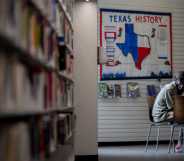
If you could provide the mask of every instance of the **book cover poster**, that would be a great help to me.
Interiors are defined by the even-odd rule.
[[[136,82],[128,82],[127,85],[127,97],[130,98],[135,98],[140,97],[140,93],[139,84]]]
[[[126,10],[104,9],[100,9],[99,18],[99,46],[98,59],[99,66],[100,80],[116,80],[138,78],[172,78],[172,45],[171,24],[172,20],[171,13],[156,12],[134,11]]]

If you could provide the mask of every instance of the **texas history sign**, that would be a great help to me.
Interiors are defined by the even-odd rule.
[[[147,79],[152,78],[172,78],[172,20],[171,13],[156,12],[134,11],[127,10],[105,9],[100,9],[99,16],[99,44],[100,48],[99,53],[99,70],[100,80],[114,80],[143,78]]]

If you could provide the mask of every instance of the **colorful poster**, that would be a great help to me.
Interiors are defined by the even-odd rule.
[[[171,13],[150,12],[138,11],[123,10],[107,9],[100,9],[99,20],[99,44],[100,48],[99,53],[99,65],[100,80],[110,80],[133,79],[166,78],[172,78],[172,27],[171,23],[172,21]]]

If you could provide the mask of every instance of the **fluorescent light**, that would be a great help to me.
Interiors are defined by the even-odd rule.
[[[89,0],[84,0],[87,2],[89,2]]]

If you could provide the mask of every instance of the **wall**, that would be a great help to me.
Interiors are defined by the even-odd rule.
[[[75,89],[74,93],[76,110],[75,110],[77,117],[76,123],[75,140],[75,155],[97,155],[97,98],[96,94],[97,88],[97,67],[96,63],[97,57],[97,10],[95,2],[76,2],[74,14],[74,39],[75,61],[75,66],[74,64],[75,72],[74,76],[75,80]]]
[[[140,84],[141,96],[140,98],[132,100],[126,98],[126,85],[127,81],[109,82],[110,83],[118,83],[122,84],[123,98],[121,99],[112,100],[98,99],[98,142],[129,141],[145,141],[147,132],[149,126],[148,111],[146,101],[146,89],[145,85],[150,84],[161,84],[155,80],[134,80]],[[136,10],[151,11],[170,12],[172,13],[173,25],[173,63],[174,73],[181,70],[184,70],[184,50],[183,46],[184,42],[184,33],[183,29],[184,23],[184,1],[180,0],[175,0],[174,2],[171,0],[161,0],[157,1],[149,0],[103,0],[98,0],[98,6],[102,8],[111,8]],[[165,128],[161,133],[161,139],[167,139],[170,132],[169,128]],[[163,84],[171,80],[165,80],[160,83]]]

